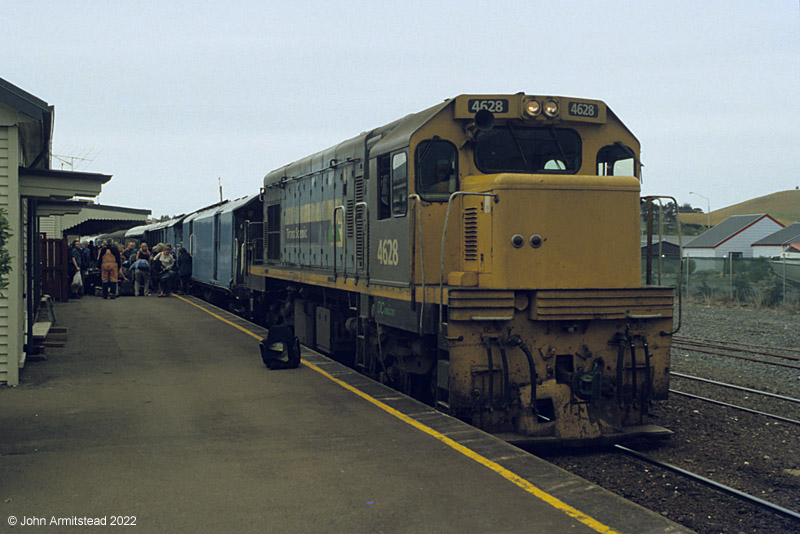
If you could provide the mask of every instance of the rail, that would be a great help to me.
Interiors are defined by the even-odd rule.
[[[673,340],[673,348],[676,350],[684,350],[703,354],[707,354],[761,363],[768,365],[793,369],[800,369],[800,365],[775,361],[771,361],[738,354],[732,354],[718,350],[711,350],[715,348],[723,348],[723,350],[737,350],[741,352],[748,352],[750,351],[739,349],[727,349],[723,347],[714,347],[712,346],[706,347],[702,344],[696,345]],[[783,358],[791,360],[798,360],[794,356],[771,354],[769,356],[777,358]]]
[[[781,351],[787,353],[800,353],[800,349],[782,347],[778,347],[712,340],[696,339],[697,340],[680,337],[676,337],[672,339],[674,344],[693,346],[704,348],[725,350],[731,352],[743,352],[777,358],[793,360],[800,360],[800,354],[796,356],[791,354],[783,354],[774,351]]]
[[[728,486],[679,467],[658,460],[642,453],[618,444],[613,446],[624,453],[640,460],[684,476],[702,484],[764,508],[768,509],[786,517],[800,520],[800,513],[783,507]]]
[[[779,415],[761,411],[709,398],[673,389],[669,389],[670,393],[701,401],[708,403],[726,407],[778,420],[787,423],[800,425],[800,420],[791,419]]]
[[[749,393],[757,394],[789,402],[800,403],[800,399],[795,398],[764,391],[713,380],[674,372],[670,372],[671,376],[675,376],[681,378],[710,384],[726,388]]]

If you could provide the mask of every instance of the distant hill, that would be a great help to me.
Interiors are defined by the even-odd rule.
[[[746,201],[711,212],[711,222],[712,226],[722,222],[731,216],[767,213],[785,225],[800,221],[800,190],[789,190],[771,194]],[[682,223],[706,225],[708,218],[706,213],[680,213],[680,219]]]

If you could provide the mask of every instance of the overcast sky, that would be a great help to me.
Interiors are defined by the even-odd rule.
[[[55,106],[54,154],[75,158],[73,169],[114,175],[98,199],[103,204],[152,209],[154,216],[186,213],[219,200],[218,178],[228,199],[258,192],[266,172],[368,130],[462,93],[525,93],[586,97],[604,100],[640,139],[644,166],[643,194],[669,194],[706,210],[706,200],[689,194],[690,190],[709,198],[712,211],[748,199],[800,186],[800,4],[799,0],[630,2],[597,0],[561,2],[509,1],[331,1],[121,2],[60,2],[28,0],[4,3],[0,45],[1,77]]]

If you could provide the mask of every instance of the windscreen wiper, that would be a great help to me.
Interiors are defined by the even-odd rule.
[[[565,152],[557,136],[557,133],[554,125],[550,125],[549,133],[550,133],[552,139],[556,145],[559,150],[564,166],[565,171],[567,167],[567,157]]]
[[[508,126],[509,132],[521,156],[527,170],[533,172],[537,169],[533,169],[527,159],[520,143],[516,136],[512,126],[509,121]]]
[[[436,134],[426,146],[422,154],[416,163],[416,167],[419,169],[424,161],[428,155],[433,145],[441,138]]]

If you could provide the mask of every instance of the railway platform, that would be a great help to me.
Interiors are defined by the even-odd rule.
[[[682,533],[690,531],[525,452],[368,379],[319,354],[303,349],[303,365],[296,370],[268,371],[261,362],[258,341],[267,331],[193,298],[132,297],[110,300],[89,297],[55,306],[59,325],[68,328],[69,340],[63,348],[48,349],[45,361],[29,362],[22,371],[19,387],[0,389],[0,532],[94,532],[115,524],[130,524],[130,532],[280,532],[417,533],[421,532],[498,533]]]

